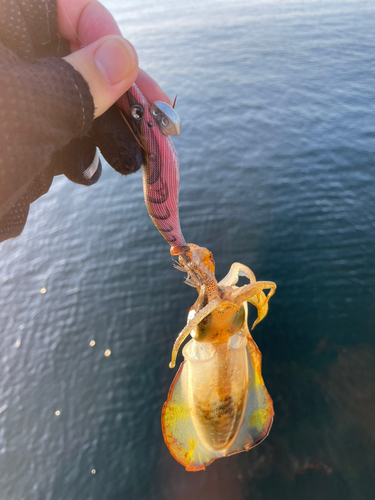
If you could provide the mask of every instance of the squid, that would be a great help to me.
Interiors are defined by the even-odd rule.
[[[173,347],[170,368],[174,368],[179,349],[188,336],[192,337],[182,350],[184,360],[180,366],[170,388],[167,400],[163,406],[161,421],[164,440],[173,457],[189,471],[203,470],[215,460],[243,451],[247,451],[261,442],[268,434],[272,424],[274,413],[272,400],[264,384],[261,369],[261,354],[251,335],[248,325],[248,302],[257,308],[257,316],[252,329],[265,317],[268,311],[268,303],[276,289],[275,283],[268,281],[257,281],[253,272],[244,264],[234,263],[225,277],[218,283],[215,277],[215,264],[212,253],[207,249],[194,244],[187,244],[181,231],[178,206],[179,184],[179,167],[177,155],[169,135],[179,135],[180,125],[178,116],[174,109],[165,103],[157,102],[150,105],[135,85],[127,92],[133,121],[131,127],[143,151],[143,184],[146,207],[158,230],[171,246],[174,267],[187,274],[186,283],[197,289],[198,297],[188,314],[187,323],[178,336]],[[236,286],[240,277],[244,277],[250,282],[242,286]]]
[[[189,471],[203,470],[216,459],[248,450],[258,444],[268,435],[274,416],[273,403],[263,381],[261,370],[261,354],[250,333],[248,326],[248,302],[257,308],[257,318],[252,329],[267,315],[269,300],[276,290],[275,283],[268,281],[256,281],[254,274],[246,265],[233,263],[229,272],[218,284],[214,275],[215,265],[212,253],[204,248],[189,243],[189,250],[180,254],[175,267],[187,273],[187,283],[198,290],[198,298],[189,312],[187,324],[179,334],[173,346],[170,368],[174,368],[179,348],[189,334],[192,338],[183,349],[184,362],[180,366],[169,391],[168,398],[162,409],[162,428],[164,439],[172,455]],[[241,287],[236,286],[241,275],[250,281]],[[269,290],[266,295],[263,290]]]

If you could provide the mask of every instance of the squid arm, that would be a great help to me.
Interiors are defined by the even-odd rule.
[[[233,263],[227,275],[219,282],[219,287],[223,287],[236,285],[240,276],[243,276],[248,278],[251,284],[255,283],[256,281],[255,275],[251,269],[244,265],[239,263]]]
[[[254,305],[257,309],[258,316],[253,324],[251,329],[253,330],[258,323],[265,317],[268,311],[268,302],[276,290],[276,285],[274,282],[262,281],[247,285],[242,287],[235,291],[232,295],[233,300],[242,302],[247,301]],[[267,295],[264,294],[263,289],[270,289]]]
[[[178,336],[174,344],[172,351],[171,361],[169,365],[170,368],[174,368],[179,348],[186,338],[197,325],[207,316],[215,309],[220,305],[222,301],[218,296],[212,300],[195,315],[183,329]]]

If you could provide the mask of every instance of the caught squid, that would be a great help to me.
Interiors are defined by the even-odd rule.
[[[269,300],[276,290],[275,283],[268,281],[256,281],[254,274],[248,267],[235,262],[226,277],[218,283],[214,277],[215,266],[212,253],[204,248],[189,244],[189,251],[180,254],[176,268],[187,273],[187,283],[198,290],[198,299],[190,310],[187,324],[176,339],[173,349],[170,367],[174,367],[179,348],[189,334],[192,338],[183,349],[184,360],[175,377],[162,411],[162,428],[165,441],[172,455],[190,471],[202,470],[216,459],[250,449],[262,441],[269,433],[274,414],[272,401],[264,384],[261,371],[261,354],[250,333],[247,322],[248,311],[247,304],[253,304],[257,309],[258,315],[253,327],[267,315]],[[236,287],[240,275],[249,279],[249,284]],[[269,290],[266,295],[263,290]]]
[[[257,308],[257,318],[252,328],[264,318],[268,311],[268,302],[276,289],[275,283],[268,281],[257,281],[253,272],[245,265],[234,263],[226,277],[218,283],[215,277],[215,263],[211,252],[194,244],[187,245],[181,231],[178,204],[179,182],[179,169],[178,158],[169,135],[178,135],[180,130],[179,118],[173,108],[162,102],[149,104],[135,84],[128,92],[133,132],[143,150],[143,181],[145,201],[149,214],[159,231],[171,246],[171,255],[179,258],[173,263],[177,269],[187,273],[186,283],[197,289],[198,298],[190,310],[187,323],[174,342],[170,367],[174,368],[179,348],[188,336],[193,337],[182,350],[184,360],[175,377],[162,411],[162,429],[165,442],[174,458],[190,471],[202,470],[216,459],[250,449],[262,441],[269,433],[274,414],[272,401],[264,384],[261,371],[261,354],[250,333],[248,326],[248,302]],[[237,284],[240,276],[247,278],[250,282],[238,288]]]

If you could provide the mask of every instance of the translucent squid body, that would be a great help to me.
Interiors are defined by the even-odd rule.
[[[250,449],[262,441],[269,433],[274,414],[272,401],[264,384],[261,372],[261,354],[250,333],[247,323],[247,302],[257,307],[258,316],[252,328],[267,315],[268,302],[276,289],[275,283],[268,281],[257,281],[252,271],[242,264],[234,263],[226,277],[217,283],[214,274],[215,267],[212,252],[191,243],[187,252],[184,246],[174,267],[188,274],[186,282],[197,289],[199,296],[189,313],[187,324],[176,339],[173,349],[170,367],[174,367],[179,347],[190,333],[192,338],[183,349],[184,361],[177,372],[162,411],[162,428],[165,441],[172,455],[190,471],[202,470],[216,459]],[[240,287],[236,286],[240,276],[246,277],[250,283]],[[172,254],[179,253],[178,249],[172,249]],[[267,296],[262,290],[269,290]]]

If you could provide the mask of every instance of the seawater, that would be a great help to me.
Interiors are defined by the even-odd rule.
[[[183,275],[172,268],[168,247],[148,217],[143,201],[141,173],[122,178],[106,164],[100,183],[88,189],[61,178],[56,179],[49,193],[34,204],[23,236],[0,246],[0,500],[162,500],[166,499],[265,500],[369,500],[374,490],[375,290],[375,6],[371,0],[295,1],[146,0],[142,2],[109,0],[104,3],[112,11],[126,37],[137,47],[140,63],[172,97],[178,92],[177,108],[182,120],[182,135],[174,140],[181,163],[181,224],[187,240],[213,250],[220,279],[235,261],[249,265],[259,279],[274,280],[278,286],[267,317],[253,332],[263,355],[263,376],[274,401],[276,415],[271,434],[264,443],[249,452],[216,461],[203,473],[189,473],[169,455],[161,434],[160,412],[175,372],[167,368],[173,341],[183,325],[197,292],[183,284]]]

